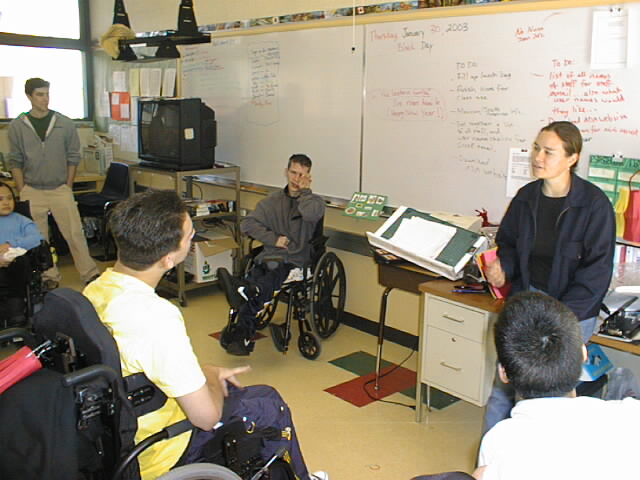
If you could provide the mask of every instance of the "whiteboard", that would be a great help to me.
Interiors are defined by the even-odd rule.
[[[364,191],[388,194],[391,205],[406,205],[428,211],[444,211],[471,214],[478,208],[487,208],[493,221],[500,220],[510,199],[505,195],[509,148],[529,148],[541,127],[553,120],[568,120],[577,123],[585,139],[579,172],[585,176],[590,153],[608,155],[621,151],[625,157],[640,158],[640,94],[640,59],[638,49],[638,5],[626,5],[630,12],[629,69],[590,70],[591,37],[593,12],[604,9],[586,8],[514,13],[375,24],[366,26],[365,83],[362,184]]]
[[[283,186],[286,182],[284,172],[288,158],[294,153],[306,153],[313,161],[312,176],[314,193],[349,199],[359,186],[363,77],[362,39],[364,27],[341,27],[218,38],[213,39],[212,43],[186,47],[182,54],[183,97],[201,97],[215,111],[218,124],[218,145],[216,149],[216,160],[240,165],[241,180],[271,186]],[[354,38],[358,48],[352,52]]]

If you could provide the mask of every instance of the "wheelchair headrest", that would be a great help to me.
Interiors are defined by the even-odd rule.
[[[14,211],[26,217],[31,218],[30,202],[27,200],[21,200],[23,201],[19,201],[15,202],[15,204]]]
[[[79,292],[66,288],[60,288],[50,292],[45,296],[43,307],[34,317],[34,329],[36,333],[50,339],[55,339],[58,333],[72,338],[76,349],[84,355],[86,366],[100,363],[110,366],[121,376],[121,367],[117,345],[107,328],[101,323],[93,306],[87,298]]]

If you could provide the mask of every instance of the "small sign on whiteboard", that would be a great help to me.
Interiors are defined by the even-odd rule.
[[[613,7],[603,11],[595,11],[593,15],[592,43],[591,54],[591,69],[599,69],[626,68],[628,63],[628,45],[629,37],[628,12],[620,7]]]
[[[506,196],[510,198],[514,197],[518,190],[526,184],[534,180],[531,171],[531,152],[529,148],[510,148],[509,153],[508,171],[506,189]]]

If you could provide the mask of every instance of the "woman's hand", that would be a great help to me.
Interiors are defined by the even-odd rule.
[[[493,262],[487,262],[484,272],[485,277],[489,283],[493,286],[497,288],[501,288],[506,282],[506,276],[504,270],[502,269],[500,259],[496,258]]]

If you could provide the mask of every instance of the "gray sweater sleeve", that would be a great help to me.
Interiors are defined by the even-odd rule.
[[[16,168],[23,169],[24,157],[21,150],[23,150],[20,139],[18,134],[16,125],[14,124],[15,120],[9,126],[8,133],[10,148],[8,167],[11,169]]]
[[[266,245],[274,246],[278,237],[275,232],[274,232],[267,227],[268,223],[268,213],[265,208],[264,203],[264,200],[257,205],[255,210],[242,220],[241,225],[241,233],[257,240]]]
[[[66,155],[67,164],[74,165],[78,165],[81,159],[80,148],[81,148],[79,136],[78,132],[74,124],[71,122],[71,128],[67,129],[67,134],[65,139]]]
[[[298,199],[298,209],[305,222],[310,222],[315,223],[323,217],[325,210],[325,204],[323,199],[319,195],[313,194],[309,188],[302,190]]]

